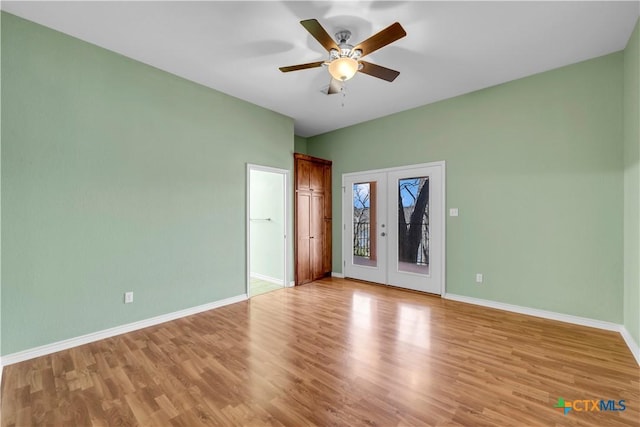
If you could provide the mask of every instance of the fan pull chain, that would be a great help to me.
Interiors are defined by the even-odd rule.
[[[341,106],[343,109],[345,105],[346,93],[346,83],[344,80],[342,83],[341,89],[342,99]]]

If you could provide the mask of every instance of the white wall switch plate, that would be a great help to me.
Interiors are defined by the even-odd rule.
[[[134,302],[133,301],[133,292],[126,292],[124,296],[124,302],[125,304]]]
[[[481,273],[477,273],[476,276],[476,283],[482,283],[483,281],[483,274]]]
[[[449,213],[450,216],[453,217],[457,217],[458,215],[458,208],[450,208]]]

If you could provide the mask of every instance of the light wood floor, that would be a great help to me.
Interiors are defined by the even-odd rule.
[[[386,426],[398,425],[527,426],[571,425],[598,426],[638,426],[640,418],[639,369],[619,334],[478,307],[405,291],[335,279],[270,292],[258,298],[7,367],[3,374],[1,426],[58,425],[165,425],[186,426],[209,425],[303,425]],[[564,412],[553,407],[558,400],[625,400],[625,412]]]

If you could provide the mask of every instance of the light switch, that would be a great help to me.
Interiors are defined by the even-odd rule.
[[[450,208],[450,216],[453,217],[457,217],[458,215],[458,208]]]

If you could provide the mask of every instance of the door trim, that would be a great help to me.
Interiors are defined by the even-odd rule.
[[[342,203],[345,190],[345,178],[366,174],[385,173],[403,171],[409,171],[420,168],[429,167],[440,167],[442,172],[441,178],[442,202],[441,210],[442,220],[442,237],[440,247],[442,255],[440,264],[441,272],[440,297],[443,297],[446,293],[446,229],[447,225],[446,206],[446,161],[439,161],[417,164],[388,168],[361,171],[355,172],[343,173],[341,183],[342,188],[341,203]],[[346,257],[345,250],[347,234],[346,227],[345,209],[342,205],[341,214],[341,222],[343,226],[341,233],[342,263],[342,274],[344,277],[344,270],[346,266]]]
[[[289,246],[289,230],[290,226],[289,217],[289,206],[290,172],[289,170],[247,163],[246,166],[246,210],[245,214],[246,234],[246,263],[245,286],[247,298],[250,298],[251,263],[251,259],[250,255],[251,251],[251,231],[250,210],[251,190],[250,186],[251,182],[251,171],[259,171],[279,174],[283,176],[283,230],[284,236],[282,249],[284,257],[283,266],[284,270],[282,287],[288,287],[290,282],[290,275],[288,270],[289,266],[290,251]]]
[[[343,176],[342,185],[343,189],[342,206],[343,228],[342,250],[344,254],[343,259],[343,274],[348,277],[356,277],[360,280],[369,281],[376,283],[387,283],[388,245],[381,242],[389,237],[380,237],[380,233],[384,230],[377,228],[387,223],[387,191],[386,184],[387,174],[363,172],[364,173],[351,174]],[[367,183],[376,182],[376,202],[373,204],[373,198],[369,198],[370,206],[370,222],[369,238],[371,254],[374,255],[374,238],[382,244],[377,244],[375,252],[376,260],[375,265],[366,265],[358,264],[352,261],[352,252],[353,224],[352,219],[353,205],[345,203],[346,195],[346,188],[358,182],[363,182]],[[377,219],[375,228],[372,219],[372,214],[375,210]],[[348,259],[350,262],[349,267],[345,266]],[[380,211],[377,206],[385,206]],[[386,234],[389,234],[386,227]],[[346,273],[348,268],[350,272]]]

